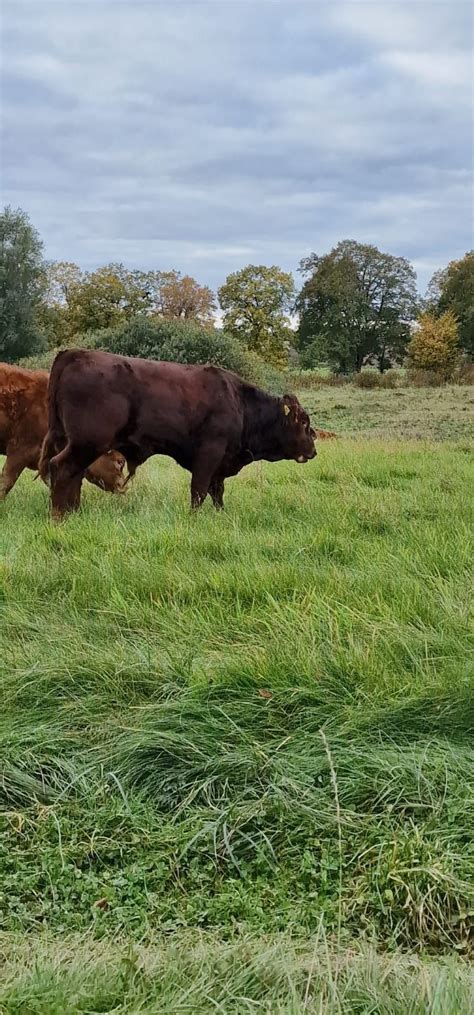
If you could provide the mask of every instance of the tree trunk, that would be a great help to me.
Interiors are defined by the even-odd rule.
[[[379,373],[383,374],[387,368],[387,363],[385,353],[385,348],[382,349],[378,357]]]
[[[355,369],[358,374],[361,370],[364,362],[364,356],[363,354],[359,349],[356,354],[356,358]]]

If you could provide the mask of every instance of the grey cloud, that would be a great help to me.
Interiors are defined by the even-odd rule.
[[[353,4],[222,4],[102,2],[21,2],[5,4],[3,42],[3,131],[2,183],[4,200],[26,208],[44,238],[47,256],[76,260],[86,268],[115,258],[138,266],[181,267],[216,287],[230,270],[256,258],[293,269],[310,248],[322,251],[345,236],[354,236],[411,257],[419,266],[422,289],[432,268],[460,255],[472,242],[469,223],[470,118],[465,4],[459,13],[449,3],[433,4]]]

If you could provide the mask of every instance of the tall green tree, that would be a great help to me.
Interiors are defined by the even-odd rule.
[[[416,275],[410,263],[404,258],[385,253],[373,246],[345,239],[323,257],[314,253],[300,262],[300,270],[307,277],[295,304],[300,316],[298,332],[298,344],[304,358],[313,365],[324,360],[341,372],[359,371],[366,362],[377,362],[381,373],[392,364],[403,359],[410,336],[410,323],[417,309]]]
[[[44,266],[46,285],[44,296],[45,301],[50,305],[56,305],[67,306],[74,290],[81,285],[84,276],[80,267],[73,262],[59,261],[47,261]]]
[[[224,314],[224,327],[235,335],[250,349],[256,352],[265,360],[276,365],[284,365],[288,359],[287,349],[293,338],[288,314],[292,307],[295,293],[293,276],[276,266],[251,265],[229,275],[218,291],[219,302]]]
[[[71,318],[71,309],[70,302],[74,293],[82,283],[83,273],[77,264],[72,262],[58,261],[49,261],[44,264],[44,291],[37,313],[38,324],[48,346],[52,348],[68,342],[74,330]]]
[[[458,321],[459,343],[462,350],[470,357],[474,357],[474,250],[470,250],[459,260],[451,261],[445,269],[435,273],[428,288],[427,297],[428,307],[439,315],[451,310]]]
[[[8,362],[12,362],[41,348],[42,340],[37,318],[37,311],[40,303],[44,282],[42,267],[42,243],[37,232],[24,211],[6,207],[0,217],[0,358]]]
[[[143,283],[142,273],[129,271],[121,264],[110,264],[91,272],[86,272],[78,284],[73,286],[68,293],[68,303],[71,333],[82,332],[115,326],[134,316],[144,312],[149,308],[149,299]]]

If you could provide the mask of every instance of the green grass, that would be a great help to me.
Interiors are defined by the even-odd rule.
[[[187,476],[163,458],[144,467],[126,498],[111,498],[88,486],[81,512],[57,528],[48,523],[46,490],[25,476],[0,510],[0,927],[6,956],[0,1012],[110,1011],[96,1000],[124,981],[122,1011],[247,1010],[238,999],[246,992],[261,1001],[261,1011],[304,1011],[309,940],[323,928],[331,964],[359,939],[376,940],[380,949],[469,954],[474,906],[474,681],[471,606],[472,460],[467,443],[356,440],[321,442],[318,459],[306,466],[257,464],[227,483],[226,510],[221,516],[207,506],[197,516],[189,516]],[[458,976],[460,991],[467,991],[465,967],[434,964],[424,971],[397,958],[384,998],[384,962],[363,950],[333,988],[331,977],[317,949],[313,972],[331,993],[326,1006],[309,1011],[456,1012],[443,1004]],[[146,950],[147,962],[168,968],[168,984],[124,974],[122,951],[111,942],[119,935],[126,948]],[[45,947],[49,956],[22,978],[14,974],[15,954]],[[92,950],[89,979],[70,935],[84,935],[84,948]],[[175,971],[185,954],[189,966],[189,1008]],[[424,981],[418,1007],[403,1008],[408,983]],[[206,959],[197,958],[187,939],[199,930]],[[223,1007],[224,981],[234,984],[236,1000]],[[63,996],[83,998],[74,1005],[61,999],[58,969],[64,964]],[[274,956],[288,952],[288,966]]]

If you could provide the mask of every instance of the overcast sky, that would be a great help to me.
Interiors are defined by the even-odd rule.
[[[156,0],[2,0],[2,201],[26,209],[43,239],[47,258],[73,260],[88,270],[112,260],[142,268],[178,268],[217,288],[227,274],[250,262],[280,265],[295,272],[300,259],[312,250],[323,253],[343,237],[371,243],[413,261],[422,291],[433,271],[472,247],[472,5],[461,0],[390,2],[255,0],[163,3]]]

